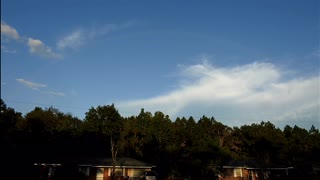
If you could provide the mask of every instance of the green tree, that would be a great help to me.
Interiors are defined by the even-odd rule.
[[[133,116],[129,118],[126,119],[125,124],[125,132],[124,137],[127,143],[126,146],[128,150],[132,150],[134,154],[138,155],[140,157],[144,155],[144,151],[145,145],[151,141],[152,134],[151,129],[151,121],[153,117],[151,113],[149,112],[145,112],[142,108],[141,111],[138,116]]]
[[[168,115],[164,115],[162,112],[158,111],[157,113],[156,111],[152,120],[152,134],[154,137],[157,143],[159,144],[160,148],[165,146],[167,144],[172,140],[172,123]]]
[[[0,179],[6,179],[9,177],[12,179],[19,178],[21,172],[24,176],[24,177],[28,178],[31,169],[28,165],[30,162],[30,156],[24,156],[29,152],[25,151],[27,146],[23,146],[23,136],[20,135],[20,130],[18,127],[19,122],[23,120],[22,114],[20,112],[16,112],[13,108],[7,106],[1,98],[0,103],[1,107],[0,112],[0,140],[1,152],[0,156],[1,162],[1,168]],[[23,168],[17,174],[14,167],[18,164],[25,168]]]
[[[0,132],[2,137],[7,136],[7,135],[15,130],[17,126],[18,120],[19,122],[22,118],[22,114],[20,112],[16,112],[13,108],[8,107],[2,99],[0,99],[1,110],[0,123]]]
[[[287,144],[287,146],[285,146],[285,152],[288,160],[291,165],[297,168],[297,170],[302,172],[306,171],[305,167],[311,166],[312,162],[320,161],[319,151],[320,149],[320,139],[319,130],[318,130],[313,126],[312,125],[309,131],[305,129],[295,126],[293,128],[287,125],[284,129],[284,133],[286,138]]]
[[[247,158],[253,158],[261,161],[262,165],[267,166],[279,159],[280,159],[279,155],[281,154],[281,150],[284,145],[285,140],[282,132],[279,128],[275,128],[275,126],[270,122],[262,122],[259,124],[253,124],[250,126],[246,125],[241,127],[240,139],[242,140],[242,145],[246,148],[242,149],[246,152]]]
[[[123,123],[123,119],[116,108],[115,108],[114,104],[110,105],[102,106],[98,106],[95,108],[91,107],[87,113],[86,114],[85,121],[84,125],[85,124],[89,130],[98,132],[109,137],[110,141],[110,148],[113,165],[112,176],[116,175],[115,174],[115,165],[119,151],[120,150],[121,151],[124,146],[123,131],[124,130]]]

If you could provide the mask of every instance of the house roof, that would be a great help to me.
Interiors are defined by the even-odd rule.
[[[36,165],[57,165],[55,166],[64,165],[70,165],[83,166],[104,167],[111,167],[113,166],[113,162],[111,158],[91,157],[89,158],[60,158],[48,160],[39,161],[33,164]],[[123,158],[117,158],[115,165],[117,167],[130,168],[128,167],[139,168],[150,168],[155,167],[155,166],[145,162],[140,161],[135,159],[125,157]]]
[[[255,169],[275,169],[273,170],[280,169],[291,169],[294,167],[290,167],[283,165],[271,165],[267,167],[266,166],[262,166],[261,163],[255,162],[257,161],[249,160],[233,160],[231,161],[230,161],[223,166],[223,168],[238,168]]]
[[[226,163],[225,167],[224,165],[223,168],[242,168],[253,167],[257,168],[255,167],[260,167],[259,164],[254,161],[246,160],[247,161],[243,160],[244,161],[240,160],[231,160],[233,161],[228,161],[230,162]]]

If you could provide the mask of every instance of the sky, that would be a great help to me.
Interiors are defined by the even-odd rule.
[[[320,129],[320,3],[315,0],[301,1],[289,0],[279,1],[275,0],[249,1],[191,1],[174,0],[152,1],[132,1],[128,0],[110,1],[95,0],[91,1],[61,0],[52,1],[34,0],[27,1],[9,0],[1,0],[1,97],[8,106],[25,115],[37,106],[45,108],[52,106],[65,113],[69,113],[83,119],[90,107],[114,104],[122,116],[126,117],[139,114],[141,108],[153,113],[159,111],[170,116],[173,121],[178,117],[193,117],[197,120],[203,116],[214,117],[219,121],[231,127],[269,121],[279,127],[296,125],[308,129],[313,125]]]

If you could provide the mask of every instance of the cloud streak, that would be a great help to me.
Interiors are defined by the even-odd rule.
[[[75,31],[58,41],[57,46],[59,49],[70,48],[75,49],[81,46],[84,42],[85,37],[84,36],[83,31],[79,30],[77,30]]]
[[[133,25],[134,24],[133,20],[123,24],[107,24],[103,26],[90,28],[80,28],[75,30],[69,34],[61,38],[57,43],[57,48],[61,50],[70,48],[71,49],[77,49],[91,40],[100,37],[102,37],[112,32],[118,31],[124,29],[125,29]]]
[[[43,93],[55,96],[61,96],[59,97],[65,96],[65,94],[61,92],[49,91],[44,91],[42,90],[48,87],[47,84],[39,83],[34,82],[20,78],[19,78],[17,79],[16,80],[16,81],[28,87],[29,88],[30,88],[37,91],[43,92]]]
[[[44,88],[48,86],[46,84],[38,83],[26,80],[20,78],[15,80],[17,81],[22,84],[23,84],[28,87],[34,90],[39,90],[39,88]]]
[[[58,50],[69,49],[73,49],[75,50],[85,44],[89,41],[99,37],[102,37],[112,32],[118,31],[130,27],[135,23],[132,21],[121,24],[107,24],[103,26],[98,27],[86,28],[81,28],[74,31],[59,40],[56,45]],[[18,32],[15,28],[7,24],[3,21],[1,21],[1,36],[6,38],[9,43],[9,39],[25,43],[29,48],[29,52],[42,57],[54,59],[58,59],[63,58],[61,54],[53,51],[51,47],[47,46],[44,42],[38,39],[31,37],[21,37]],[[2,50],[7,53],[16,53],[16,51],[11,51],[7,49],[2,46]]]
[[[30,53],[39,55],[43,57],[52,58],[60,58],[63,57],[59,54],[53,52],[50,47],[46,46],[41,40],[30,38],[28,38],[28,40],[27,44],[29,48]]]
[[[119,109],[125,112],[139,112],[140,108],[144,108],[149,111],[161,111],[173,117],[180,116],[201,116],[203,115],[219,117],[227,124],[232,126],[242,124],[250,124],[253,122],[259,122],[263,120],[268,120],[276,122],[281,121],[289,121],[293,120],[300,121],[315,121],[320,119],[320,98],[319,94],[320,90],[320,80],[319,76],[311,77],[299,77],[291,79],[287,79],[285,72],[274,65],[269,63],[253,63],[240,66],[224,68],[220,67],[216,67],[206,62],[205,63],[187,66],[179,66],[181,78],[177,88],[166,94],[145,99],[134,100],[118,103]]]

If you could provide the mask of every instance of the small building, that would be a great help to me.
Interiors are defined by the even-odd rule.
[[[277,178],[290,176],[289,175],[289,170],[293,169],[293,167],[278,166],[266,167],[262,167],[260,166],[256,163],[252,161],[230,161],[229,163],[221,168],[219,176],[219,180],[262,180],[269,179],[275,177]]]
[[[53,160],[34,163],[35,169],[35,177],[42,179],[62,179],[66,177],[71,177],[74,179],[102,180],[111,180],[111,176],[114,168],[114,172],[117,179],[137,179],[146,171],[151,171],[155,166],[135,159],[129,158],[118,158],[116,163],[114,165],[111,158],[85,158],[73,159],[67,158],[69,159],[59,159]]]

